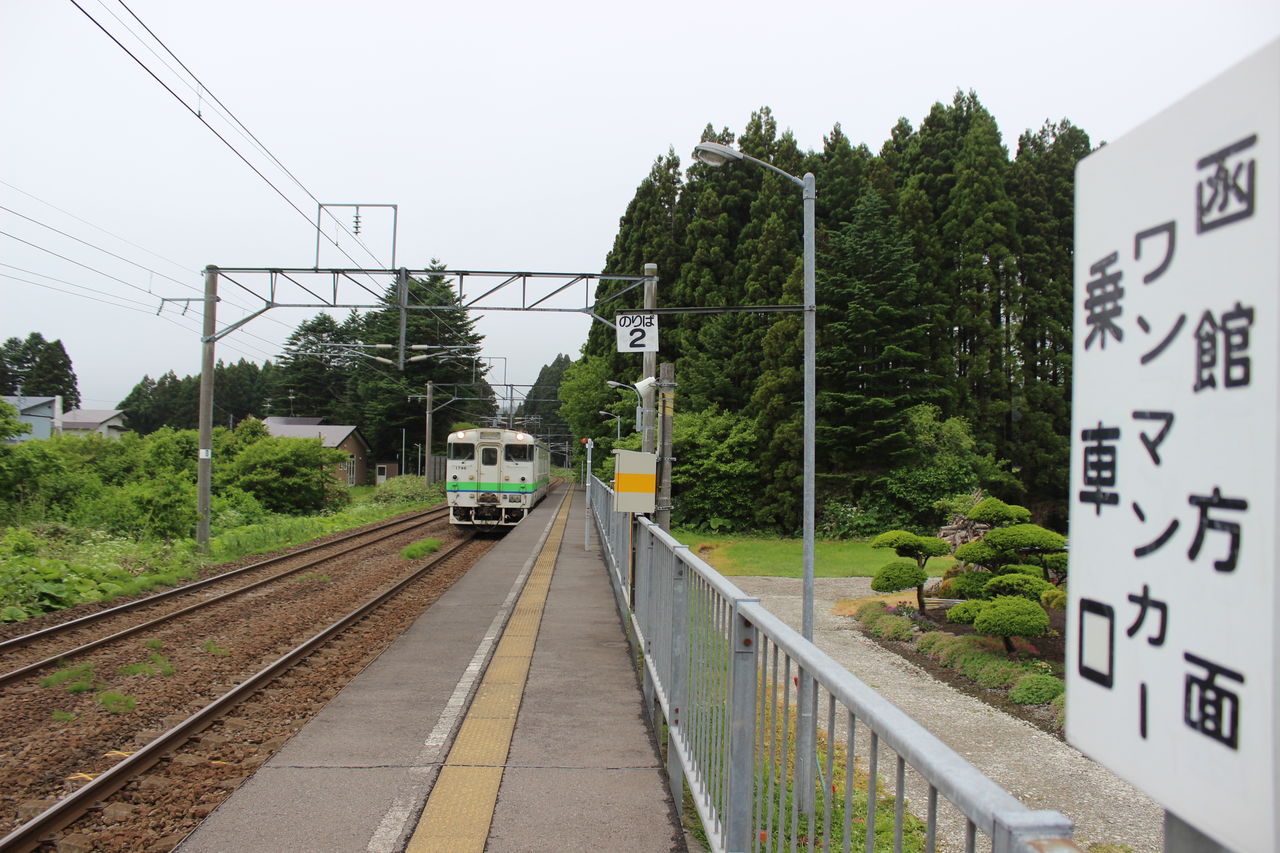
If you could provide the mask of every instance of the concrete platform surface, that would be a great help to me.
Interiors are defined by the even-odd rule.
[[[397,853],[405,848],[469,701],[567,491],[562,487],[510,533],[181,844],[179,853],[226,853],[249,850],[271,853]],[[575,490],[567,527],[556,562],[488,838],[487,851],[682,851],[686,849],[642,706],[641,695],[594,532],[584,550],[584,494]]]

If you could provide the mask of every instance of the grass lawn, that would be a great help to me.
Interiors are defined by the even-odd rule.
[[[777,539],[732,535],[709,534],[686,530],[674,530],[673,535],[725,576],[754,576],[801,577],[803,544],[801,539]],[[892,550],[886,548],[872,549],[867,541],[837,540],[815,542],[814,575],[820,578],[871,577],[889,561],[897,558]],[[955,562],[953,556],[931,558],[925,566],[929,576],[939,576]]]

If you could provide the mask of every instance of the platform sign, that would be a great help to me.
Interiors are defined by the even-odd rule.
[[[659,332],[658,315],[654,313],[620,313],[615,316],[617,352],[657,352],[659,348]]]
[[[1074,363],[1066,720],[1068,740],[1207,835],[1235,850],[1280,850],[1277,772],[1278,561],[1277,422],[1280,387],[1280,42],[1275,42],[1124,137],[1082,160],[1077,172],[1074,320]]]
[[[615,476],[614,483],[616,512],[651,513],[655,511],[656,501],[656,454],[622,450],[615,450]]]

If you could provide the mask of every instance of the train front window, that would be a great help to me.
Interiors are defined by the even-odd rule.
[[[451,460],[465,461],[474,459],[475,455],[475,445],[470,443],[451,443],[448,447],[448,458]]]
[[[498,456],[496,447],[483,447],[481,450],[481,465],[486,466],[494,466],[498,464]]]
[[[532,445],[519,445],[507,444],[504,449],[504,460],[510,462],[528,462],[531,458]]]

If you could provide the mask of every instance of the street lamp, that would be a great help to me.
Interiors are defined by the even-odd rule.
[[[620,440],[620,433],[622,416],[599,409],[598,414],[614,419],[616,428],[616,440]]]
[[[708,166],[717,167],[737,161],[748,161],[782,176],[800,188],[803,194],[803,304],[804,327],[803,382],[803,564],[802,636],[808,641],[813,639],[815,456],[815,341],[816,319],[815,254],[815,216],[816,184],[814,175],[810,173],[798,178],[766,162],[719,143],[703,142],[695,147],[693,156]]]
[[[813,642],[815,457],[816,298],[815,275],[815,218],[816,182],[811,171],[798,178],[766,162],[719,143],[703,142],[695,147],[693,156],[709,167],[719,167],[732,162],[745,160],[782,176],[802,190],[803,204],[803,308],[804,326],[803,349],[803,480],[802,637]],[[799,683],[797,734],[797,780],[798,804],[802,809],[811,807],[814,794],[816,724],[811,676],[806,670]]]

